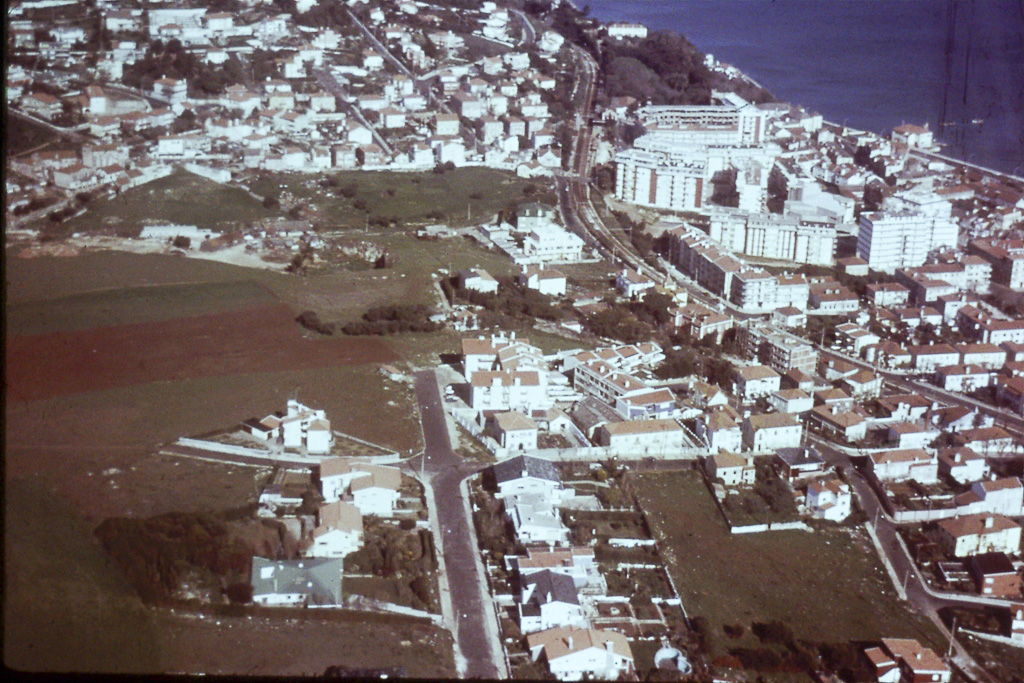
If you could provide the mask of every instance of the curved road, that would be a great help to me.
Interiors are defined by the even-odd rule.
[[[461,677],[492,679],[508,677],[498,624],[471,517],[468,495],[468,479],[481,469],[478,465],[465,463],[451,448],[447,422],[436,374],[432,369],[416,373],[415,386],[423,428],[425,447],[423,455],[407,461],[415,476],[421,480],[425,487],[443,574],[441,585],[443,609],[447,624],[456,638],[456,661]]]

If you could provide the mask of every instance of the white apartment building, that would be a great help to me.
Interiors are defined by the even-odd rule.
[[[582,260],[584,243],[582,239],[576,235],[560,228],[553,224],[535,226],[526,237],[524,241],[524,254],[544,262],[557,262],[562,263],[578,261]]]
[[[766,200],[768,176],[781,150],[775,144],[766,144],[768,112],[751,105],[734,94],[713,92],[712,98],[717,104],[697,106],[648,106],[638,110],[637,115],[648,132],[634,141],[633,147],[616,155],[616,197],[625,201],[648,206],[678,210],[697,210],[706,205],[713,192],[712,179],[719,171],[735,170],[740,207],[748,211],[762,211]]]
[[[729,250],[751,256],[819,265],[833,265],[836,240],[836,228],[834,222],[805,219],[795,215],[783,215],[763,213],[748,213],[739,209],[715,208],[710,215],[709,236]]]
[[[858,245],[858,255],[867,260],[871,269],[891,273],[899,268],[916,267],[924,264],[930,251],[942,247],[957,247],[958,226],[948,218],[932,216],[920,213],[880,211],[862,214],[859,222]]]

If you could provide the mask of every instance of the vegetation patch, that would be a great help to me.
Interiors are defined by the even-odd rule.
[[[868,539],[858,530],[779,531],[757,534],[732,535],[717,512],[713,499],[696,471],[635,475],[634,484],[638,502],[644,511],[688,613],[706,619],[708,627],[705,634],[707,651],[713,656],[729,655],[729,648],[745,646],[741,641],[731,644],[722,640],[723,625],[780,622],[787,624],[798,639],[837,643],[853,640],[875,640],[882,637],[911,637],[941,649],[942,638],[926,618],[908,610],[899,600]]]

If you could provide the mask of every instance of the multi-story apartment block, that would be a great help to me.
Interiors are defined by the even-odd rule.
[[[900,268],[920,266],[924,264],[930,251],[942,247],[956,247],[959,227],[948,218],[904,211],[880,211],[862,214],[859,221],[858,244],[858,254],[868,262],[871,269],[891,273]]]
[[[717,208],[710,213],[709,236],[730,250],[757,257],[821,265],[833,265],[836,241],[835,221],[806,219],[794,214],[786,215],[763,213],[748,213],[739,209]]]
[[[632,148],[621,152],[616,157],[616,196],[625,201],[643,205],[680,210],[697,210],[707,205],[713,191],[712,180],[717,172],[734,171],[740,207],[750,211],[764,210],[769,172],[781,150],[777,146],[766,144],[766,125],[769,112],[749,104],[734,94],[714,92],[712,98],[717,104],[702,106],[647,106],[636,113],[648,132],[636,140]]]
[[[751,323],[737,328],[737,341],[749,357],[757,360],[781,374],[794,369],[813,375],[816,370],[818,355],[813,346],[796,336],[761,323]]]
[[[1024,241],[1017,239],[999,240],[975,239],[968,242],[968,253],[983,259],[992,266],[991,280],[1017,291],[1024,291]]]

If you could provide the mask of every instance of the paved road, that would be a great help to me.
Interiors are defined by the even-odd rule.
[[[466,480],[479,470],[479,466],[465,463],[451,448],[446,417],[435,373],[432,369],[417,373],[415,385],[423,429],[425,446],[424,454],[409,461],[409,465],[422,480],[432,501],[430,507],[436,519],[437,546],[442,554],[447,581],[442,581],[442,591],[448,589],[453,630],[457,643],[457,661],[462,677],[491,679],[508,677],[497,621],[478,549],[476,534],[471,521]]]

